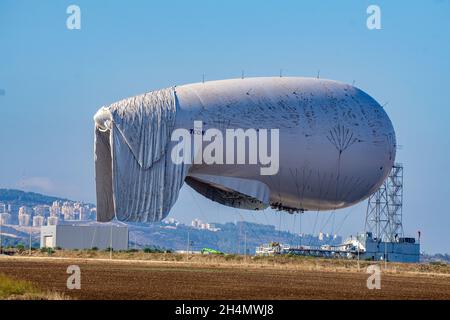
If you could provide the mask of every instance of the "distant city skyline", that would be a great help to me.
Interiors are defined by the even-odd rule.
[[[450,252],[450,216],[444,202],[450,194],[450,171],[446,168],[450,161],[449,120],[450,82],[449,1],[410,2],[376,1],[382,12],[381,30],[369,30],[366,24],[369,1],[328,2],[324,1],[295,1],[271,2],[252,1],[194,2],[179,1],[165,2],[141,2],[134,7],[119,1],[74,1],[81,9],[81,30],[71,30],[66,27],[68,2],[3,0],[0,4],[0,39],[2,43],[0,82],[0,144],[2,148],[0,171],[0,188],[15,188],[95,203],[93,144],[93,115],[100,106],[131,96],[174,85],[218,79],[239,78],[243,71],[246,76],[303,76],[327,78],[355,85],[374,97],[385,109],[394,124],[398,142],[397,161],[404,164],[404,226],[406,235],[415,236],[420,229],[422,250],[428,253]],[[220,222],[243,220],[273,225],[284,230],[301,230],[308,233],[335,232],[347,236],[363,231],[367,202],[333,212],[306,212],[300,216],[277,212],[271,209],[255,212],[228,208],[212,202],[184,186],[169,217],[176,217],[187,224],[196,216],[205,221]]]
[[[27,226],[40,227],[44,225],[55,225],[65,221],[81,221],[96,220],[96,207],[92,207],[91,205],[73,201],[65,201],[55,200],[51,205],[41,204],[32,206],[11,204],[6,201],[0,201],[0,225],[12,225]]]

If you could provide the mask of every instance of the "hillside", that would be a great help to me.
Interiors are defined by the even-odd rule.
[[[44,195],[38,193],[30,192],[26,192],[21,190],[13,189],[0,189],[0,202],[14,205],[27,206],[31,207],[37,205],[51,205],[55,201],[71,201],[67,199]]]
[[[147,247],[156,247],[177,250],[186,250],[188,236],[191,250],[198,251],[205,247],[211,248],[228,253],[244,253],[246,248],[248,253],[254,254],[257,246],[274,241],[286,244],[297,245],[301,244],[306,245],[312,245],[335,244],[341,243],[342,238],[338,237],[334,240],[328,239],[323,241],[319,240],[317,236],[307,235],[301,236],[285,231],[276,230],[273,225],[266,225],[248,222],[241,222],[233,223],[229,222],[224,224],[216,223],[213,224],[221,231],[214,232],[206,230],[197,229],[181,224],[175,227],[162,223],[145,224],[131,223],[128,224],[130,232],[130,247],[142,248]]]

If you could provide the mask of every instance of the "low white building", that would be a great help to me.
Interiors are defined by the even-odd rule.
[[[94,225],[65,225],[43,226],[41,228],[41,235],[40,248],[54,248],[58,247],[64,249],[93,249],[91,248],[105,249],[111,247],[115,250],[124,250],[128,249],[128,242],[129,238],[127,226],[107,225]]]
[[[197,218],[193,220],[192,219],[191,226],[194,228],[198,229],[211,231],[215,232],[220,231],[220,228],[216,228],[214,224],[207,223],[203,223],[200,219]]]

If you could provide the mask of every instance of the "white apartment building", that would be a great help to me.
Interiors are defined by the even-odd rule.
[[[0,225],[8,225],[10,223],[11,219],[11,215],[9,213],[3,212],[4,213],[0,213]]]
[[[74,208],[72,204],[68,202],[64,202],[64,203],[61,208],[61,213],[63,216],[65,221],[66,220],[74,220]]]
[[[197,229],[207,230],[215,232],[220,230],[220,228],[216,228],[214,224],[204,223],[199,219],[195,218],[197,219],[192,220],[191,224],[192,226],[193,227]]]
[[[50,206],[46,205],[38,205],[34,207],[33,208],[34,216],[42,216],[44,217],[49,216],[50,212]]]
[[[51,216],[47,218],[47,225],[50,226],[58,225],[59,221],[59,218],[56,216]]]
[[[57,217],[59,217],[61,214],[61,206],[59,201],[54,201],[56,202],[53,202],[51,207],[50,208],[50,216]]]
[[[19,211],[18,219],[19,221],[19,226],[30,226],[31,219],[31,215],[26,213],[22,213]]]
[[[37,215],[33,217],[33,221],[32,223],[33,227],[40,227],[44,225],[45,218],[43,216]]]
[[[31,216],[32,214],[32,209],[29,207],[25,206],[21,206],[19,209],[18,215],[19,213],[19,215],[24,214],[26,214]]]
[[[0,203],[0,213],[4,213],[8,212],[8,209],[6,204],[4,203]]]
[[[85,221],[83,220],[88,220],[90,215],[90,210],[86,206],[82,206],[78,209],[79,211],[79,220]]]
[[[196,228],[200,228],[201,224],[202,224],[201,220],[200,220],[196,218],[197,219],[192,220],[191,225],[192,227]]]
[[[90,215],[91,219],[96,220],[97,214],[97,210],[96,208],[92,208],[91,210],[90,208]]]

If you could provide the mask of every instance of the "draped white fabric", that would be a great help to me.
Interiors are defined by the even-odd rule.
[[[107,131],[103,133],[97,126],[95,138],[97,201],[97,221],[110,221],[115,215],[119,221],[139,222],[150,222],[159,221],[166,217],[175,202],[188,170],[185,165],[174,165],[170,157],[170,136],[175,124],[176,106],[176,100],[173,88],[169,88],[126,99],[110,105],[105,109],[110,112],[112,120]]]

